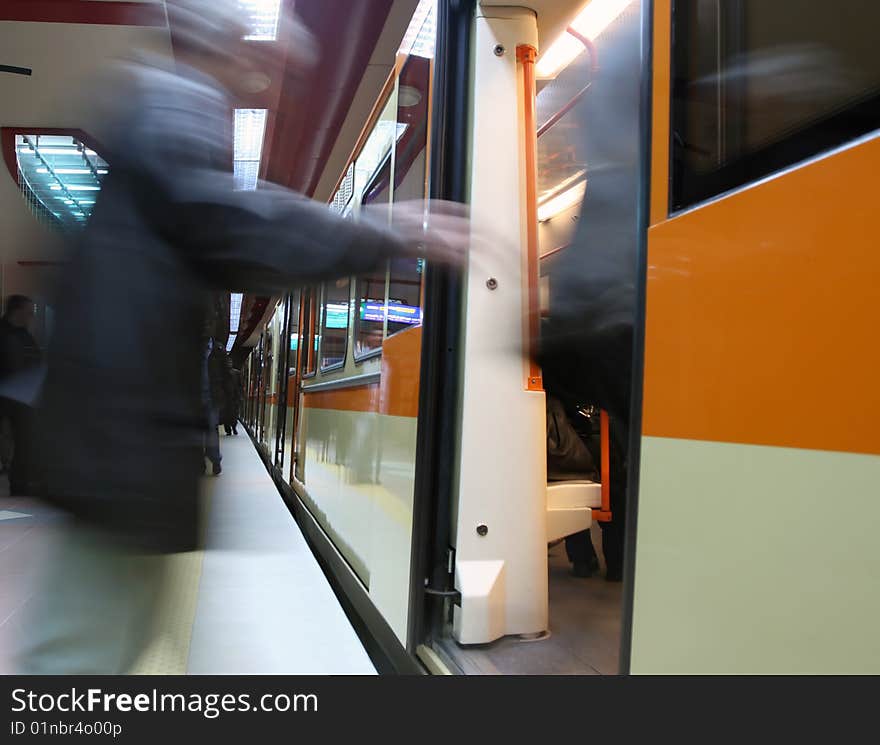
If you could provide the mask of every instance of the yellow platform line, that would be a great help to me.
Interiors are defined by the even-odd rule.
[[[157,612],[154,639],[129,673],[136,675],[186,675],[187,668],[205,552],[204,548],[200,550],[168,556],[167,576]],[[200,545],[204,546],[204,535],[210,510],[210,489],[204,489],[202,497],[203,535]]]

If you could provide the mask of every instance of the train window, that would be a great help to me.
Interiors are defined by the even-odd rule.
[[[391,336],[396,333],[421,323],[422,317],[421,300],[423,260],[419,259],[393,259],[391,265],[387,311],[388,324],[387,329],[387,336]]]
[[[321,361],[320,366],[322,371],[344,365],[349,322],[350,300],[350,278],[345,278],[333,282],[327,283],[324,287],[322,311],[320,354]]]
[[[413,53],[402,67],[399,80],[397,119],[400,136],[395,148],[394,202],[426,198],[428,191],[428,127],[431,87],[431,63],[427,57]],[[422,323],[423,259],[392,259],[389,275],[386,337]]]
[[[818,0],[677,0],[674,5],[674,35],[672,123],[672,172],[671,209],[678,210],[753,181],[880,127],[880,57],[876,50],[876,30],[880,24],[880,4],[858,0],[840,0],[833,4]]]
[[[355,188],[360,190],[362,204],[381,204],[390,202],[390,174],[392,166],[392,147],[395,142],[403,133],[396,123],[397,97],[395,88],[390,95],[363,148],[356,161],[354,172]]]
[[[316,304],[315,289],[304,292],[303,315],[302,352],[300,356],[302,376],[308,377],[316,374],[316,364],[318,336],[315,332],[317,311]]]
[[[291,303],[290,312],[288,357],[287,374],[289,379],[294,377],[296,373],[297,355],[300,338],[300,314],[301,310],[300,297],[299,292],[291,294],[289,302]]]
[[[356,295],[357,301],[355,317],[355,342],[354,355],[356,360],[361,360],[376,353],[380,350],[383,342],[385,317],[384,313],[386,282],[386,273],[381,270],[370,275],[358,278],[356,284]]]

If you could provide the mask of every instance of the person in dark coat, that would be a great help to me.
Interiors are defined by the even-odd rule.
[[[430,260],[460,264],[466,253],[469,222],[450,206],[430,205],[427,230],[424,203],[401,205],[390,228],[385,214],[366,212],[358,222],[341,219],[325,206],[281,188],[262,183],[255,191],[237,191],[232,169],[232,92],[245,90],[262,63],[262,47],[241,40],[248,32],[237,4],[229,0],[168,0],[167,9],[175,36],[175,71],[144,58],[122,66],[113,81],[92,87],[104,96],[94,107],[102,127],[94,134],[110,167],[90,220],[75,243],[56,302],[57,316],[40,409],[42,452],[47,453],[47,499],[70,515],[41,590],[35,594],[18,659],[21,672],[35,674],[111,674],[129,671],[152,638],[153,614],[165,575],[163,556],[199,548],[200,525],[198,500],[203,429],[201,336],[210,293],[235,291],[278,295],[298,285],[368,272],[394,256],[427,256]],[[291,55],[314,48],[304,30],[283,17],[279,32],[289,38]]]
[[[241,383],[240,372],[233,368],[229,355],[223,349],[222,366],[223,404],[220,410],[220,421],[227,436],[237,435],[237,425],[241,395],[240,391]]]
[[[638,13],[625,13],[604,32],[597,46],[601,63],[578,115],[582,122],[588,185],[573,245],[552,260],[550,275],[550,315],[542,334],[538,360],[542,367],[546,392],[572,404],[594,405],[608,412],[610,421],[611,523],[601,523],[608,580],[621,581],[623,573],[624,537],[636,293],[640,181],[640,25]]]
[[[233,367],[230,359],[229,393],[227,399],[227,409],[225,413],[224,425],[226,428],[226,435],[238,435],[237,427],[238,419],[240,414],[242,398],[242,379],[240,370]]]
[[[8,298],[4,315],[0,320],[0,379],[8,379],[40,364],[42,355],[39,346],[29,330],[35,316],[35,304],[30,298],[20,295],[13,295]],[[33,495],[33,459],[32,454],[33,410],[22,402],[3,397],[0,401],[0,416],[8,417],[13,450],[9,467],[10,494],[14,496]]]
[[[220,421],[220,410],[224,406],[225,388],[223,381],[223,371],[219,357],[219,346],[216,340],[209,338],[204,343],[202,402],[205,421],[205,436],[204,455],[212,463],[212,474],[216,476],[222,472],[222,457],[220,446],[218,429]]]

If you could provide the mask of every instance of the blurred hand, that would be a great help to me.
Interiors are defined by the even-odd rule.
[[[424,258],[429,261],[451,266],[463,266],[467,260],[471,237],[471,224],[468,214],[468,207],[463,204],[438,200],[412,200],[393,204],[391,229],[409,249],[409,255]],[[379,224],[388,224],[388,205],[369,205],[361,209],[361,218]]]

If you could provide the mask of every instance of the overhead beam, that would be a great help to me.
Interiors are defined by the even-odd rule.
[[[162,27],[167,26],[164,2],[110,2],[98,0],[3,0],[0,4],[0,21],[94,24]]]

